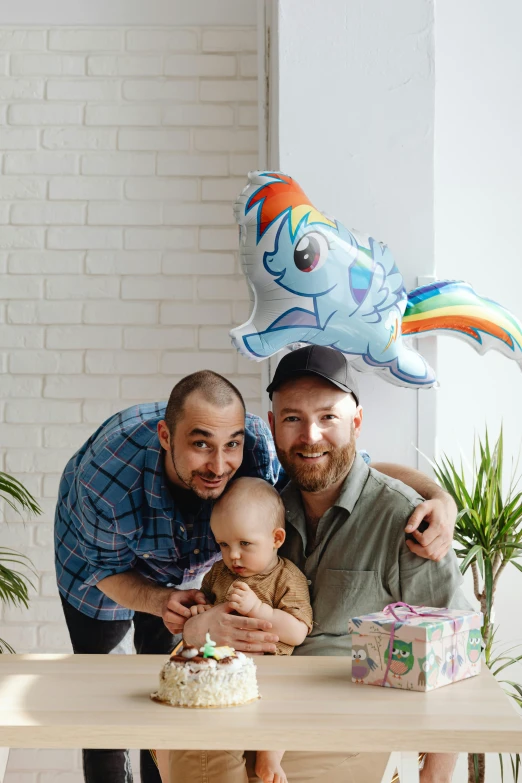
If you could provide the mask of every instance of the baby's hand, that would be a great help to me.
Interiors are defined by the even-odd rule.
[[[195,604],[197,605],[192,605],[190,608],[191,616],[195,616],[204,612],[214,607],[208,604]]]
[[[232,584],[229,592],[228,599],[231,607],[242,615],[246,615],[253,610],[260,603],[260,599],[256,595],[246,583],[238,580]]]
[[[287,783],[287,778],[280,764],[283,754],[281,751],[258,751],[256,757],[255,774],[265,783]]]

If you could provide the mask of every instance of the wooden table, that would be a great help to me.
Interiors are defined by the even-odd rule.
[[[401,753],[402,783],[418,780],[416,751],[463,752],[522,752],[522,721],[487,668],[480,676],[426,694],[351,684],[350,676],[351,660],[344,657],[256,657],[261,700],[250,705],[222,710],[192,710],[172,708],[152,702],[148,695],[155,689],[165,656],[87,655],[4,655],[0,657],[0,751],[0,779],[2,783],[9,748],[125,748],[230,749],[230,736],[237,737],[237,748],[253,749],[324,750],[343,752],[387,751]],[[395,757],[387,770],[389,781]]]

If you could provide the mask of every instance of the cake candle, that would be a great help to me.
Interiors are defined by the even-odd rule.
[[[217,643],[211,640],[209,632],[207,632],[206,635],[205,645],[201,648],[200,647],[200,652],[202,652],[204,658],[212,658],[214,654],[214,649]]]

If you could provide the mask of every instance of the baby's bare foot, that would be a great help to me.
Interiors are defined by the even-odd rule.
[[[284,771],[281,766],[281,760],[285,751],[257,751],[256,758],[256,763],[255,770],[257,777],[261,779],[263,783],[287,783],[287,779]]]

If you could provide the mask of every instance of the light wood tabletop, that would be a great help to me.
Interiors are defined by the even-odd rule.
[[[228,709],[194,710],[168,707],[151,701],[148,695],[155,689],[165,656],[123,655],[4,655],[0,657],[0,747],[68,748],[73,747],[112,748],[260,749],[319,750],[354,752],[373,751],[439,751],[522,752],[522,721],[509,700],[487,669],[477,677],[427,693],[354,685],[350,680],[351,659],[339,657],[256,657],[261,699],[253,704]]]

